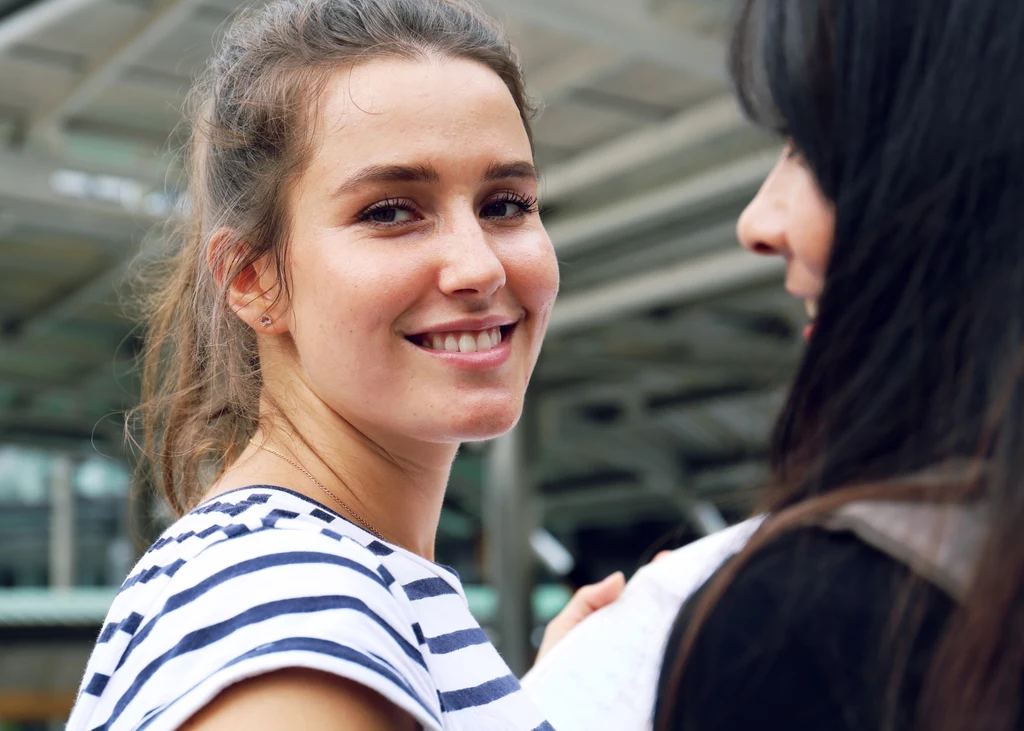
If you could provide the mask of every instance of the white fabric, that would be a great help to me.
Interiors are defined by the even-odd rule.
[[[557,731],[646,731],[650,729],[657,681],[668,635],[682,604],[730,557],[740,551],[760,524],[762,519],[751,519],[681,548],[657,562],[644,567],[629,581],[620,600],[594,614],[567,635],[523,678],[523,687]]]
[[[68,731],[174,730],[230,684],[273,670],[292,667],[311,668],[352,680],[373,689],[412,715],[428,731],[551,731],[470,613],[456,572],[382,541],[315,502],[282,488],[256,486],[230,492],[204,504],[172,526],[141,560],[114,601],[83,678],[80,693],[67,727]]]

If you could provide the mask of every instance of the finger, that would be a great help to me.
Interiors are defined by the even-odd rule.
[[[655,563],[671,555],[672,551],[664,550],[656,554],[650,563]]]
[[[597,584],[585,586],[578,590],[563,610],[552,622],[557,623],[559,627],[568,625],[566,631],[574,626],[594,612],[613,602],[621,593],[625,585],[625,578],[622,572],[616,572]]]
[[[570,631],[591,614],[615,601],[621,594],[625,585],[625,578],[622,572],[616,572],[597,584],[585,586],[577,591],[563,610],[548,623],[538,654],[538,659],[542,657]]]
[[[581,610],[586,612],[585,616],[615,601],[621,594],[626,584],[624,574],[620,571],[612,574],[599,583],[581,588],[574,598],[578,600]]]

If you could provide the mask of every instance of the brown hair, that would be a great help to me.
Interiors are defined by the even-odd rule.
[[[509,89],[528,132],[535,109],[528,98],[518,57],[501,28],[468,0],[276,0],[264,8],[245,14],[232,23],[207,69],[191,91],[186,109],[191,131],[185,153],[188,212],[178,223],[170,255],[143,277],[145,338],[141,404],[130,416],[142,433],[142,464],[173,512],[179,516],[193,507],[216,474],[237,457],[257,427],[262,382],[255,335],[228,307],[227,290],[233,280],[262,257],[270,257],[282,286],[280,296],[287,298],[286,256],[289,221],[285,195],[310,158],[319,101],[330,75],[343,66],[388,57],[409,59],[454,58],[475,61],[494,71]],[[210,251],[211,238],[221,230],[232,234]]]

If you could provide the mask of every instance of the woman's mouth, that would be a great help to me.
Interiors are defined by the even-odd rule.
[[[807,298],[805,301],[805,308],[810,322],[804,327],[803,336],[805,341],[809,341],[812,335],[818,314],[818,300],[815,298]]]
[[[494,328],[477,332],[451,333],[429,333],[418,336],[413,341],[418,345],[429,350],[445,350],[450,352],[469,353],[480,352],[498,347],[502,342],[502,328]]]
[[[449,329],[425,332],[406,336],[408,341],[433,357],[460,369],[488,371],[499,368],[505,364],[511,356],[511,340],[518,325],[518,321],[511,324],[472,329]]]
[[[412,337],[412,341],[416,344],[429,350],[466,353],[485,352],[497,347],[501,344],[505,336],[504,330],[511,329],[512,325],[504,328],[496,327],[479,331],[472,331],[437,333],[428,333]]]

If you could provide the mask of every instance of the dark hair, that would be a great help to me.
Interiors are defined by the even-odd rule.
[[[319,101],[331,74],[344,67],[383,58],[428,59],[434,57],[475,61],[498,75],[509,90],[529,135],[534,106],[528,98],[518,56],[499,25],[470,0],[276,0],[259,9],[248,11],[232,23],[206,71],[191,91],[187,114],[192,133],[186,150],[189,215],[178,230],[169,258],[159,263],[144,285],[143,317],[147,329],[143,365],[142,402],[134,414],[143,434],[143,467],[150,469],[161,495],[177,515],[192,509],[220,468],[234,460],[256,428],[262,381],[255,335],[229,308],[226,294],[232,280],[261,257],[270,256],[287,297],[286,260],[289,224],[284,195],[311,158]],[[209,252],[212,235],[227,230],[233,237]]]
[[[742,0],[730,55],[731,71],[741,105],[755,122],[788,137],[835,208],[834,242],[814,334],[772,436],[772,478],[764,508],[776,516],[730,568],[716,577],[696,615],[676,666],[678,679],[701,621],[749,556],[779,534],[845,502],[869,495],[940,501],[978,497],[992,505],[990,532],[969,597],[958,607],[934,655],[921,698],[919,726],[934,731],[972,728],[1005,731],[1018,728],[1024,659],[1024,256],[1024,99],[1016,93],[1024,83],[1024,5],[1003,0]],[[949,460],[985,462],[985,477],[968,485],[898,487],[887,482]]]

